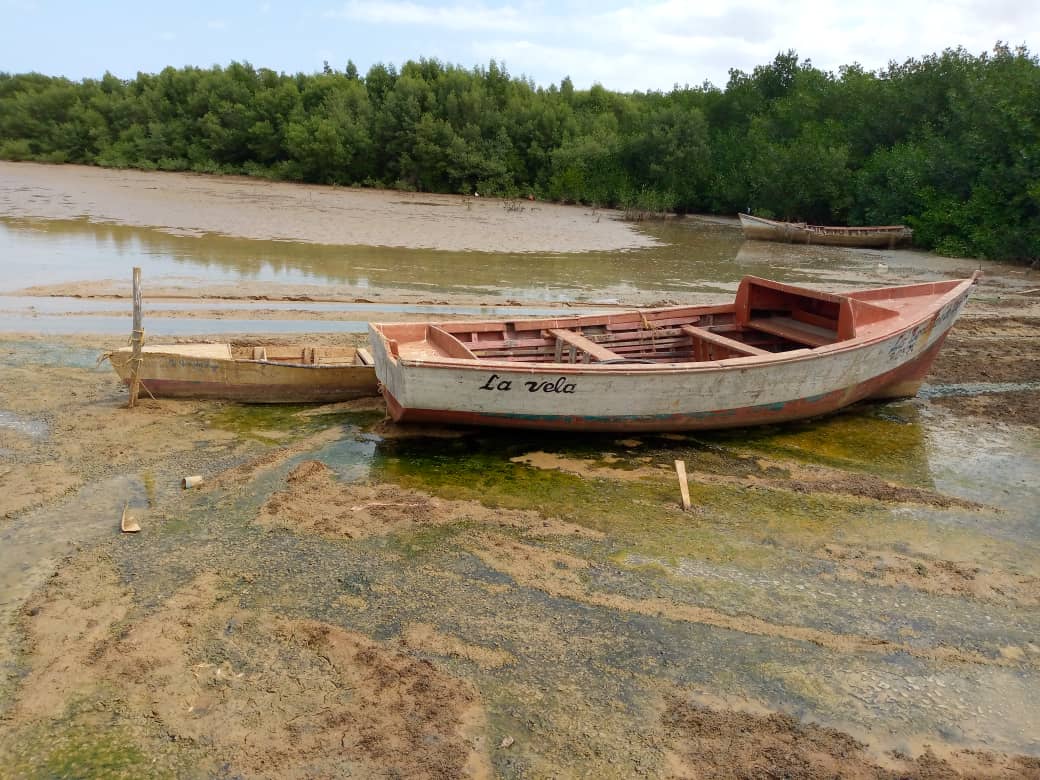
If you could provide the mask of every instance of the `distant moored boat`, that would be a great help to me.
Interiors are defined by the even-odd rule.
[[[855,247],[889,248],[910,240],[913,232],[910,228],[902,225],[856,227],[852,226],[823,226],[776,221],[741,213],[739,217],[745,238],[788,243],[798,243]]]

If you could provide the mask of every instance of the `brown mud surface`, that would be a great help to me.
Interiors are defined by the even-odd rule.
[[[411,613],[387,635],[348,626],[377,617],[385,593],[407,602],[407,590],[388,583],[366,592],[340,594],[328,607],[352,618],[343,623],[242,599],[242,593],[264,582],[266,563],[245,550],[170,583],[135,580],[130,549],[117,542],[118,514],[113,511],[109,535],[58,561],[52,577],[23,602],[0,649],[20,665],[3,717],[0,760],[18,776],[37,777],[40,760],[59,774],[96,762],[99,749],[118,768],[110,776],[134,777],[157,765],[166,776],[334,777],[347,775],[454,777],[524,776],[529,747],[510,742],[517,726],[501,726],[501,710],[489,711],[486,675],[518,675],[531,646],[557,647],[552,633],[529,632],[522,644],[506,644],[444,624],[439,608]],[[814,647],[846,660],[897,656],[979,674],[1033,670],[1040,648],[1012,645],[995,655],[964,646],[887,638],[676,600],[666,594],[607,592],[594,585],[605,565],[580,550],[610,542],[609,534],[561,515],[440,496],[387,481],[347,481],[309,454],[341,441],[340,414],[373,414],[379,404],[357,402],[296,410],[289,419],[314,428],[287,436],[283,423],[256,423],[263,442],[217,423],[224,412],[255,414],[232,405],[144,400],[137,410],[122,409],[125,391],[107,370],[33,362],[28,356],[47,339],[0,342],[12,363],[5,367],[2,408],[47,424],[47,436],[5,428],[7,484],[42,486],[47,474],[52,493],[4,494],[5,510],[15,524],[110,476],[150,468],[161,485],[134,541],[168,548],[173,572],[190,550],[177,548],[178,500],[204,501],[216,512],[250,486],[273,478],[275,486],[246,519],[263,534],[331,545],[442,544],[440,536],[496,574],[480,588],[492,602],[520,589],[585,610],[601,610],[627,621],[648,620]],[[558,713],[544,749],[558,758],[586,744],[571,760],[605,776],[712,777],[1031,777],[1037,759],[922,741],[907,756],[881,752],[841,729],[819,726],[788,714],[691,703],[681,687],[657,680],[648,686],[665,702],[658,723],[636,737],[612,720],[600,735],[582,736],[599,711],[584,701],[568,717]],[[809,555],[832,566],[816,579],[984,603],[1007,609],[1036,609],[1038,578],[981,563],[878,548],[852,539],[817,546]],[[932,489],[738,449],[713,451],[690,469],[690,479],[706,490],[720,485],[797,497],[831,493],[870,506],[918,505],[991,516],[994,510]],[[515,458],[517,468],[563,473],[598,484],[674,484],[668,461],[639,460],[642,440],[620,440],[597,460],[538,450]],[[170,488],[202,451],[220,452],[226,463],[206,465],[203,488],[169,498]],[[87,353],[110,346],[84,336],[63,341],[69,353]],[[459,575],[418,562],[431,581],[456,582]],[[409,554],[391,546],[393,566],[410,568]],[[585,642],[588,652],[610,652],[608,638]],[[518,696],[545,695],[526,684],[512,683]],[[965,359],[961,373],[944,380],[973,381]],[[272,583],[289,581],[272,569]],[[659,437],[681,444],[685,436]]]
[[[1013,316],[1009,317],[979,317],[965,316],[957,323],[947,340],[927,380],[928,384],[951,385],[970,383],[990,383],[997,384],[1040,383],[1040,317]],[[955,395],[936,398],[935,402],[959,415],[1040,427],[1040,390],[1031,390]]]
[[[891,755],[883,766],[873,760],[864,744],[837,730],[802,724],[790,716],[779,714],[764,715],[737,711],[718,711],[671,697],[667,703],[662,721],[670,745],[664,777],[679,779],[714,778],[733,780],[740,778],[788,778],[792,780],[824,780],[828,778],[848,778],[852,780],[940,780],[944,778],[1040,778],[1040,760],[1024,757],[1006,757],[984,752],[961,751],[942,758],[928,750],[914,760]]]
[[[245,238],[343,245],[385,246],[463,251],[572,252],[625,249],[651,245],[655,242],[618,219],[615,213],[544,203],[521,203],[514,210],[498,199],[302,185],[228,176],[107,169],[70,165],[0,162],[0,215],[53,219],[87,218],[93,221],[164,229],[179,235],[221,234]]]
[[[62,496],[104,474],[124,473],[146,467],[175,453],[189,454],[202,446],[235,446],[234,434],[207,426],[202,412],[213,407],[194,401],[156,401],[143,394],[137,409],[118,411],[119,402],[126,403],[121,383],[113,371],[59,366],[40,371],[39,361],[31,359],[23,363],[3,366],[3,380],[0,384],[0,408],[42,425],[46,433],[39,436],[28,435],[16,429],[0,427],[0,449],[9,451],[0,462],[0,519]],[[0,361],[26,348],[24,342],[45,344],[40,336],[0,336]],[[84,350],[95,349],[99,358],[107,344],[95,337],[77,340]]]
[[[1016,604],[1028,607],[1040,607],[1040,577],[988,570],[971,563],[916,557],[889,552],[852,549],[836,544],[827,544],[821,551],[822,556],[841,564],[833,576],[843,579],[882,583],[890,587],[907,587],[932,593],[967,596],[997,603]]]
[[[24,609],[22,619],[32,662],[26,686],[40,694],[18,701],[11,718],[26,731],[66,715],[68,702],[88,698],[96,708],[118,707],[113,720],[130,725],[143,720],[171,740],[202,748],[212,771],[226,765],[249,777],[292,778],[370,775],[432,778],[489,777],[490,769],[483,740],[484,718],[478,693],[463,681],[448,676],[424,660],[415,660],[356,633],[311,620],[295,620],[237,607],[219,573],[206,571],[151,613],[142,615],[105,560],[83,556],[69,562]],[[28,765],[32,757],[13,754],[5,766]]]

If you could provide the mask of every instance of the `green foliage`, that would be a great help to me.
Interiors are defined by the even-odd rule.
[[[577,91],[569,78],[544,89],[511,74],[499,63],[468,69],[431,59],[372,66],[363,77],[349,59],[343,72],[326,63],[320,73],[288,75],[238,62],[225,67],[169,69],[123,81],[109,74],[79,82],[33,74],[0,74],[0,158],[215,173],[237,173],[298,181],[515,197],[533,194],[561,201],[620,207],[634,213],[744,211],[822,224],[910,224],[918,245],[946,253],[1028,261],[1040,257],[1040,66],[1028,50],[998,44],[992,53],[974,56],[958,48],[868,73],[855,63],[828,74],[789,50],[749,73],[733,70],[724,89],[677,87],[668,93],[614,93],[599,85]]]

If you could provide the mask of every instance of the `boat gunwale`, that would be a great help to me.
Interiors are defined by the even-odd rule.
[[[928,304],[921,315],[897,328],[888,329],[876,334],[860,336],[813,348],[806,347],[767,355],[750,355],[714,361],[694,361],[646,364],[520,362],[504,360],[439,357],[432,359],[403,358],[392,353],[388,347],[389,338],[381,328],[401,323],[369,323],[370,333],[376,333],[382,341],[387,360],[402,367],[425,368],[468,369],[482,368],[511,371],[517,373],[555,373],[564,374],[601,373],[621,375],[666,374],[700,372],[774,365],[780,363],[793,363],[820,358],[873,345],[920,326],[936,315],[942,308],[966,294],[977,281],[977,274],[968,279],[964,279]],[[920,283],[886,288],[871,288],[839,294],[846,297],[882,289],[894,290],[920,286]],[[503,321],[473,321],[458,320],[435,323],[441,326],[448,324],[480,324]],[[653,310],[689,309],[697,307],[681,306]],[[419,322],[412,325],[428,325],[433,323]]]
[[[145,346],[142,353],[143,359],[158,358],[173,358],[197,360],[204,360],[219,364],[245,364],[266,365],[290,368],[311,369],[374,368],[371,364],[358,361],[358,349],[354,347],[354,353],[351,357],[352,362],[334,363],[300,363],[239,357],[227,357],[202,354],[193,354],[189,351],[178,352],[162,351],[162,347],[183,345],[165,345],[158,344]],[[132,347],[124,346],[111,351],[111,354],[120,354],[132,352]],[[199,345],[208,345],[221,342],[200,342]]]

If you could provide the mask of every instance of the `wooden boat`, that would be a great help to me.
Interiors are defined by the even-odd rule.
[[[799,243],[856,247],[891,248],[912,238],[912,230],[903,225],[858,227],[844,226],[822,226],[776,221],[741,213],[739,217],[745,238],[790,243]]]
[[[743,279],[733,302],[715,306],[675,307],[599,315],[508,321],[369,324],[375,368],[390,415],[400,421],[591,431],[659,431],[738,427],[799,419],[829,413],[861,400],[915,395],[969,294],[975,278],[833,294],[748,276]]]
[[[366,349],[301,346],[236,346],[226,343],[204,343],[171,345],[145,345],[140,370],[142,396],[221,399],[252,403],[282,403],[335,402],[378,394],[372,358]],[[132,354],[130,346],[106,354],[121,379],[130,382]]]

